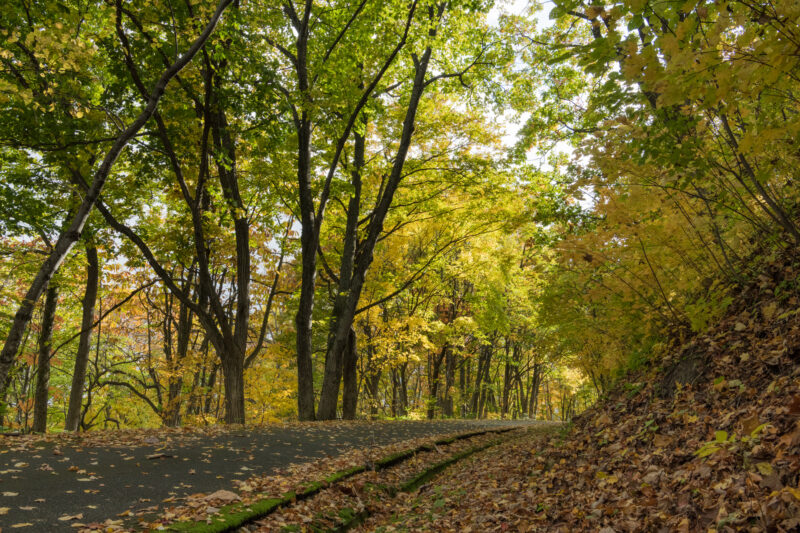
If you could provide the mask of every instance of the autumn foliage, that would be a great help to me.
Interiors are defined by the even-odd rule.
[[[724,318],[714,327],[671,349],[663,360],[631,375],[596,406],[576,418],[572,427],[553,437],[511,441],[455,468],[436,483],[437,487],[376,508],[364,531],[382,526],[408,530],[539,531],[791,531],[798,528],[800,512],[800,378],[797,371],[800,352],[800,318],[796,312],[798,298],[781,299],[776,288],[798,275],[795,261],[773,263],[762,276],[737,294]]]

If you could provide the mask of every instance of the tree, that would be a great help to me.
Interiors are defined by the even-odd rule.
[[[183,55],[170,65],[163,73],[149,93],[146,105],[130,124],[117,136],[96,171],[80,205],[67,228],[61,233],[54,244],[53,249],[41,267],[25,296],[17,311],[0,355],[0,387],[5,387],[6,378],[19,348],[25,327],[30,320],[33,307],[50,280],[80,237],[87,220],[102,190],[116,160],[130,141],[152,116],[170,80],[187,65],[202,47],[213,31],[223,12],[232,0],[220,0],[216,10],[203,31]],[[23,88],[31,90],[25,86],[26,82],[22,79]],[[14,42],[19,43],[19,35]]]
[[[37,362],[37,376],[34,400],[34,410],[33,431],[43,433],[47,431],[47,421],[49,394],[50,372],[50,361],[52,345],[52,337],[59,292],[57,283],[53,281],[48,284],[47,295],[45,301],[39,338],[39,350]]]
[[[80,424],[83,395],[90,349],[91,333],[94,324],[95,308],[97,298],[100,272],[97,248],[89,242],[86,247],[87,268],[86,273],[86,286],[82,303],[82,316],[78,347],[76,354],[69,397],[68,410],[65,422],[65,430],[70,431],[77,431]]]

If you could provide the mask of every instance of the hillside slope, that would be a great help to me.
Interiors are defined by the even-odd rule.
[[[662,361],[662,366],[635,373],[607,399],[578,418],[567,434],[534,442],[524,439],[489,451],[444,475],[426,490],[379,510],[364,526],[368,531],[384,525],[385,530],[530,531],[789,531],[800,529],[800,306],[796,286],[798,268],[787,263],[774,265],[738,295],[724,318],[712,329],[695,337]]]

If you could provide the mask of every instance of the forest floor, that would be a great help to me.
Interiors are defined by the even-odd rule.
[[[136,521],[139,516],[155,514],[191,495],[241,488],[244,481],[257,475],[279,474],[292,465],[311,465],[328,464],[335,469],[337,457],[350,455],[356,450],[374,450],[435,436],[525,424],[524,421],[434,421],[301,423],[242,428],[225,427],[94,432],[84,434],[5,436],[0,441],[0,530],[15,529],[31,531],[76,531],[84,524],[101,523],[110,518],[117,524]]]

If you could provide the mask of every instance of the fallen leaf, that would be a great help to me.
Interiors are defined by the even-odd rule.
[[[664,448],[670,445],[671,441],[670,438],[660,434],[655,434],[653,440],[653,444],[658,448]]]
[[[766,462],[761,462],[756,464],[756,466],[761,475],[765,476],[769,476],[773,473],[773,469],[770,463]]]
[[[204,497],[204,501],[212,501],[216,500],[223,501],[229,503],[240,499],[237,494],[227,490],[219,490]]]
[[[754,414],[752,417],[746,418],[741,421],[744,435],[751,435],[756,428],[760,425],[758,414]]]
[[[170,454],[164,453],[157,453],[149,455],[146,456],[147,460],[151,460],[163,458],[174,458],[175,456]]]

